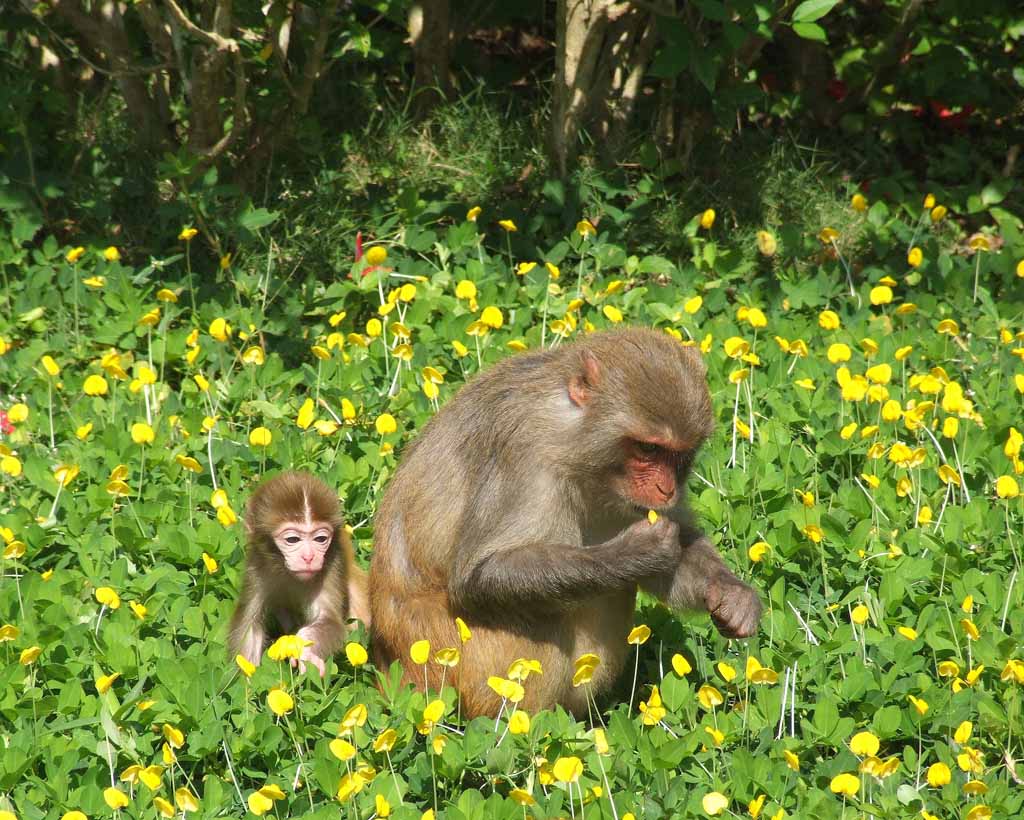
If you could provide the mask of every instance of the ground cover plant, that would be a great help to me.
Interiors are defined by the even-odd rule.
[[[1020,572],[1024,369],[1024,248],[1020,223],[988,188],[951,201],[922,192],[895,197],[852,190],[813,232],[724,220],[710,203],[684,224],[676,258],[638,252],[614,234],[615,213],[580,212],[577,226],[552,239],[532,217],[475,206],[409,208],[361,233],[320,276],[302,277],[270,256],[198,262],[196,227],[181,226],[177,253],[137,265],[117,243],[87,248],[23,236],[4,262],[0,340],[0,474],[3,550],[0,584],[0,818],[230,816],[417,817],[930,817],[977,819],[1020,816],[1024,608]],[[499,717],[464,721],[453,689],[415,694],[369,662],[364,631],[357,629],[325,679],[292,670],[293,641],[279,641],[256,669],[227,658],[223,642],[243,559],[238,514],[256,481],[281,468],[310,469],[339,489],[362,564],[371,552],[373,509],[407,442],[467,378],[500,358],[626,323],[655,327],[704,352],[719,428],[699,459],[689,491],[697,514],[736,571],[761,591],[767,606],[761,629],[750,641],[725,641],[708,623],[643,599],[630,634],[636,660],[614,695],[577,720],[561,711],[526,714],[515,705],[539,670],[527,659],[492,674],[505,704]],[[458,675],[459,647],[417,646],[412,660]],[[599,659],[583,659],[576,678],[584,688]],[[970,235],[950,206],[985,228]]]

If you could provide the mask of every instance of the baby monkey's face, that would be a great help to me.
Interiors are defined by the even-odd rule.
[[[282,555],[286,567],[299,579],[305,581],[311,580],[322,570],[326,554],[333,537],[333,527],[322,522],[310,521],[284,521],[273,533],[274,544]]]

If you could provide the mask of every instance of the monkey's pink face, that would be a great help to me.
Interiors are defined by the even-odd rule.
[[[281,554],[288,570],[301,580],[310,581],[322,570],[326,554],[332,542],[333,528],[321,522],[285,521],[273,534],[274,542]]]
[[[624,475],[619,489],[628,501],[644,509],[669,510],[678,501],[679,485],[692,457],[692,451],[672,449],[656,442],[640,440],[628,440],[625,445]]]

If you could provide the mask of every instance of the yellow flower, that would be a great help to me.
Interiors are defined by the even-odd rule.
[[[812,524],[807,524],[802,529],[803,534],[815,544],[821,543],[824,537],[823,531],[819,526]]]
[[[0,643],[16,640],[20,634],[20,630],[16,626],[9,624],[4,624],[0,629]]]
[[[111,587],[98,587],[95,592],[95,598],[100,604],[112,610],[118,609],[121,603],[120,599],[116,592]]]
[[[571,756],[573,757],[560,757],[556,759],[551,768],[556,781],[563,783],[575,783],[583,772],[583,764],[579,757]]]
[[[171,303],[175,303],[179,300],[177,294],[173,291],[167,288],[161,288],[156,294],[156,298],[160,301]]]
[[[209,334],[216,340],[220,342],[226,342],[231,336],[233,331],[231,325],[222,317],[217,317],[210,324],[208,330]]]
[[[187,787],[180,787],[174,791],[175,802],[181,812],[198,812],[200,807],[198,799]]]
[[[727,683],[732,681],[736,676],[737,673],[734,667],[725,662],[718,662],[716,665],[717,670],[721,676]]]
[[[764,230],[759,230],[756,235],[756,241],[759,252],[766,257],[770,257],[774,255],[777,249],[777,241],[773,234]]]
[[[498,222],[499,226],[503,228],[507,232],[515,232],[518,230],[516,225],[513,220],[505,219]]]
[[[23,666],[28,666],[35,662],[42,652],[42,648],[36,645],[23,649],[19,656],[19,663]]]
[[[268,693],[267,700],[268,706],[274,714],[280,717],[290,713],[294,708],[294,700],[288,693],[279,687],[275,687]]]
[[[902,636],[908,640],[916,640],[918,634],[916,630],[910,627],[904,626],[897,627],[897,632]]]
[[[954,740],[962,746],[968,742],[971,736],[973,728],[973,724],[969,721],[963,721],[954,732]]]
[[[848,797],[856,796],[860,788],[860,779],[854,775],[847,773],[843,773],[832,778],[830,782],[830,790],[836,794],[841,794]]]
[[[419,640],[410,645],[410,658],[418,665],[423,665],[428,662],[430,655],[430,642],[427,640]]]
[[[752,656],[748,656],[745,669],[745,674],[748,680],[753,683],[759,685],[775,685],[778,681],[778,673],[769,667],[764,667],[756,657]]]
[[[213,575],[218,571],[218,564],[216,560],[206,552],[203,552],[201,557],[208,574]]]
[[[476,222],[478,217],[482,213],[482,208],[479,206],[472,206],[468,211],[466,215],[466,220],[472,222]]]
[[[188,470],[195,473],[202,473],[202,468],[198,461],[192,457],[182,454],[178,454],[175,458],[176,463]]]
[[[332,754],[340,760],[347,761],[355,757],[357,751],[354,745],[344,739],[336,738],[330,742],[329,747]]]
[[[893,292],[891,288],[885,285],[879,285],[871,289],[869,296],[871,304],[878,306],[891,303],[893,298]]]
[[[102,288],[106,282],[106,278],[103,276],[93,276],[82,279],[82,282],[87,286],[96,289]]]
[[[922,526],[931,523],[933,516],[933,512],[930,506],[926,505],[920,509],[917,518],[917,523]]]
[[[456,287],[455,294],[457,298],[468,300],[475,298],[478,292],[475,284],[469,280],[461,280]]]
[[[938,788],[951,782],[951,772],[948,766],[944,763],[938,762],[929,767],[926,774],[926,778],[929,785],[933,787]]]
[[[993,814],[991,809],[985,805],[979,804],[970,809],[965,816],[963,820],[991,820]]]
[[[800,766],[800,762],[798,756],[793,752],[789,750],[784,750],[783,755],[787,766],[794,772],[799,772]]]
[[[44,369],[49,376],[54,377],[58,376],[60,373],[60,368],[52,357],[48,354],[41,357],[41,363]]]
[[[699,221],[700,227],[706,230],[710,230],[715,222],[716,214],[714,210],[709,208],[704,211],[700,216],[700,220]]]
[[[162,735],[170,746],[175,749],[181,748],[184,744],[185,740],[184,735],[181,730],[169,724],[166,723],[162,725]]]
[[[375,740],[373,744],[373,750],[377,753],[388,752],[393,749],[397,739],[397,732],[393,729],[389,728],[381,732]]]
[[[250,433],[249,441],[252,446],[259,447],[268,447],[272,441],[272,434],[270,430],[262,426],[253,429]]]
[[[759,563],[771,551],[771,547],[766,541],[757,541],[748,550],[748,556],[751,561],[755,563]]]
[[[998,497],[1004,499],[1010,499],[1017,498],[1020,492],[1018,483],[1015,478],[1009,475],[1002,475],[996,481],[995,486],[995,490]]]
[[[305,648],[312,645],[312,641],[293,634],[289,634],[280,636],[268,649],[267,653],[271,660],[279,661],[288,660],[297,660],[301,658],[302,652]]]
[[[23,470],[21,461],[17,457],[10,455],[0,456],[0,471],[15,478],[21,475]]]
[[[644,623],[633,628],[627,637],[627,643],[633,645],[640,645],[644,643],[650,638],[651,632],[650,628]]]
[[[705,813],[711,816],[717,816],[723,814],[729,805],[729,799],[720,792],[714,791],[703,796],[701,805]]]
[[[829,361],[833,364],[838,364],[850,360],[852,353],[850,347],[843,343],[834,343],[829,346],[826,354]]]
[[[198,230],[192,227],[187,227],[182,229],[178,236],[178,239],[187,242],[194,238],[198,234]]]
[[[381,437],[396,432],[397,428],[397,422],[392,415],[388,413],[384,413],[377,417],[375,424],[376,431]]]
[[[977,641],[981,637],[978,629],[971,619],[965,618],[960,620],[960,626],[964,631],[969,640]]]
[[[96,679],[95,684],[97,690],[100,695],[105,694],[111,687],[116,680],[120,677],[120,673],[114,673],[109,675],[103,675]]]
[[[8,409],[8,419],[11,423],[16,424],[21,423],[27,420],[29,416],[29,408],[23,403],[18,403],[11,405]]]
[[[582,238],[586,238],[597,234],[597,230],[593,224],[588,220],[580,220],[576,226],[576,230]]]
[[[851,619],[855,624],[862,625],[867,622],[870,613],[868,607],[863,604],[858,604],[851,612]]]
[[[920,247],[915,246],[910,249],[907,256],[907,261],[908,265],[914,268],[920,266],[923,260],[923,253]]]
[[[738,358],[749,352],[749,343],[740,337],[735,336],[726,339],[723,345],[726,355],[731,358]]]
[[[531,261],[529,262],[522,262],[518,264],[515,271],[517,275],[524,276],[531,271],[537,266],[536,262]]]
[[[149,444],[154,441],[154,432],[151,426],[143,422],[138,422],[133,424],[130,431],[133,442],[140,445]]]
[[[937,223],[943,219],[949,211],[945,205],[938,205],[931,209],[930,216],[932,223]]]
[[[923,716],[929,710],[929,705],[927,702],[912,695],[908,695],[908,698],[919,715]]]
[[[301,406],[296,419],[296,424],[299,428],[304,430],[309,428],[315,418],[313,398],[306,398]]]
[[[455,617],[455,624],[462,644],[464,644],[470,640],[471,636],[471,632],[464,620],[459,617]]]
[[[117,247],[113,246],[108,246],[103,252],[103,257],[110,262],[115,262],[120,260],[120,253]]]
[[[865,212],[868,208],[868,200],[860,193],[855,193],[851,199],[851,207],[858,212]]]
[[[174,806],[167,800],[159,796],[155,796],[153,799],[154,806],[162,817],[167,818],[173,818],[176,813]]]
[[[957,321],[950,319],[944,319],[938,323],[936,329],[938,333],[946,335],[957,335],[959,332],[959,327]]]
[[[240,670],[245,676],[246,678],[250,678],[255,671],[255,665],[253,664],[240,654],[235,656],[235,661]]]
[[[708,684],[703,684],[697,692],[698,701],[704,709],[710,710],[724,703],[724,699],[721,693],[714,687]]]
[[[703,301],[702,296],[696,295],[685,301],[683,307],[684,311],[688,314],[693,315],[702,307]]]
[[[97,396],[106,395],[108,391],[108,383],[102,376],[94,374],[87,377],[83,384],[83,390],[87,396]]]
[[[866,757],[876,755],[880,747],[880,743],[878,737],[869,731],[863,731],[854,735],[850,741],[850,748],[853,753],[860,757]]]
[[[545,262],[545,267],[547,270],[551,279],[556,280],[560,278],[560,269],[554,264],[550,262]]]
[[[388,255],[386,248],[380,245],[375,245],[366,250],[365,257],[367,264],[372,266],[381,265],[386,261]]]
[[[838,314],[831,310],[823,310],[818,317],[818,323],[821,328],[825,330],[838,330],[841,326],[841,322]]]
[[[112,786],[103,790],[103,796],[104,800],[109,807],[116,811],[129,805],[129,799],[121,790]]]
[[[960,671],[958,664],[952,660],[946,660],[938,663],[937,668],[938,675],[941,677],[945,677],[954,678],[958,676]]]
[[[530,719],[527,713],[520,710],[514,711],[509,719],[509,730],[511,734],[518,735],[527,734],[530,729]]]
[[[487,306],[480,315],[480,322],[492,329],[499,329],[503,326],[504,319],[500,309],[494,306]]]
[[[79,246],[69,250],[67,253],[65,258],[67,262],[73,264],[79,260],[85,254],[85,247]]]
[[[818,237],[821,242],[827,245],[832,243],[839,237],[839,233],[835,229],[826,226],[819,232]]]
[[[762,794],[748,804],[748,812],[753,819],[754,820],[758,820],[766,798],[766,794]]]
[[[528,791],[520,788],[514,788],[509,793],[509,797],[519,805],[523,807],[535,805],[536,801]]]
[[[446,710],[444,702],[439,699],[435,699],[428,704],[424,709],[423,714],[423,719],[429,724],[434,724],[442,718]]]
[[[892,375],[892,367],[886,363],[882,363],[868,368],[865,375],[868,380],[877,384],[887,384],[891,381]]]

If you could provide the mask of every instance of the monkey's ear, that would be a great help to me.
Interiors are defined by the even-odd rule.
[[[595,389],[599,386],[602,379],[601,365],[595,356],[589,351],[584,351],[581,357],[580,370],[570,378],[568,386],[568,395],[573,404],[579,407],[585,406],[592,396]]]

